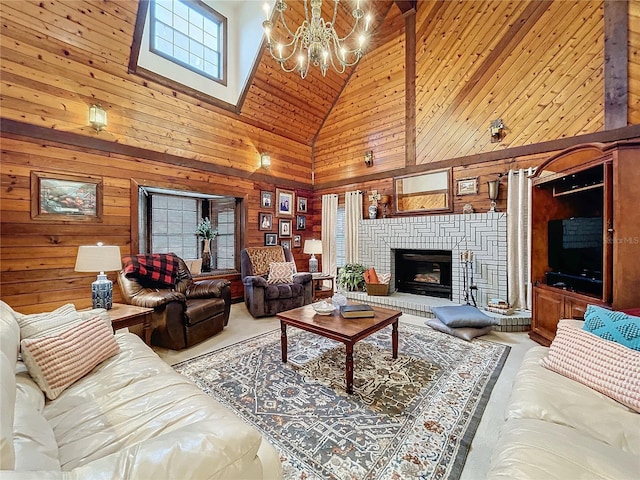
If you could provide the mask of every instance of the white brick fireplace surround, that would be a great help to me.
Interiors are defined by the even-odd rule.
[[[380,273],[391,272],[392,276],[391,281],[392,291],[395,284],[394,264],[395,260],[395,249],[452,250],[452,301],[458,303],[464,303],[463,272],[459,253],[468,250],[473,252],[474,283],[478,286],[476,297],[478,306],[484,306],[490,298],[507,298],[507,249],[506,214],[502,212],[457,215],[440,215],[361,220],[359,227],[359,262],[368,267],[372,266]]]

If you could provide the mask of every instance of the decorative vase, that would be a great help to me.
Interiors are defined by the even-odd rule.
[[[369,219],[376,219],[377,215],[377,206],[373,204],[371,204],[368,208]]]
[[[206,272],[211,271],[211,260],[210,247],[211,239],[204,239],[202,258],[202,264],[201,271]]]
[[[347,297],[343,294],[342,289],[338,286],[338,291],[334,294],[331,300],[334,306],[338,307],[343,306],[347,304]]]

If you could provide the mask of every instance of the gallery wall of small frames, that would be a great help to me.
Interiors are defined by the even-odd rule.
[[[258,231],[264,231],[264,246],[271,246],[280,245],[286,248],[301,248],[303,244],[303,234],[293,232],[303,232],[307,230],[308,198],[296,195],[294,191],[276,188],[275,192],[264,190],[260,192],[260,207],[262,211],[258,213]]]

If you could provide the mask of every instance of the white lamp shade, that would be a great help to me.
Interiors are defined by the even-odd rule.
[[[80,272],[100,272],[121,270],[122,264],[120,250],[118,246],[105,246],[100,244],[93,246],[80,246],[77,255],[75,267],[75,271]]]
[[[322,241],[313,239],[311,240],[305,240],[304,246],[303,253],[308,254],[322,254]]]

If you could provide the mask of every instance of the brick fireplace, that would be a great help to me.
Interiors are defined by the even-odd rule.
[[[368,219],[362,220],[359,227],[359,261],[366,266],[374,266],[379,273],[391,272],[391,284],[394,288],[400,272],[396,272],[396,250],[430,250],[451,252],[451,301],[458,303],[464,303],[463,283],[460,253],[467,249],[474,252],[474,280],[478,288],[476,299],[479,305],[486,305],[488,298],[507,298],[507,261],[506,214],[502,212],[457,215],[442,215],[407,217],[398,217],[372,220]]]

